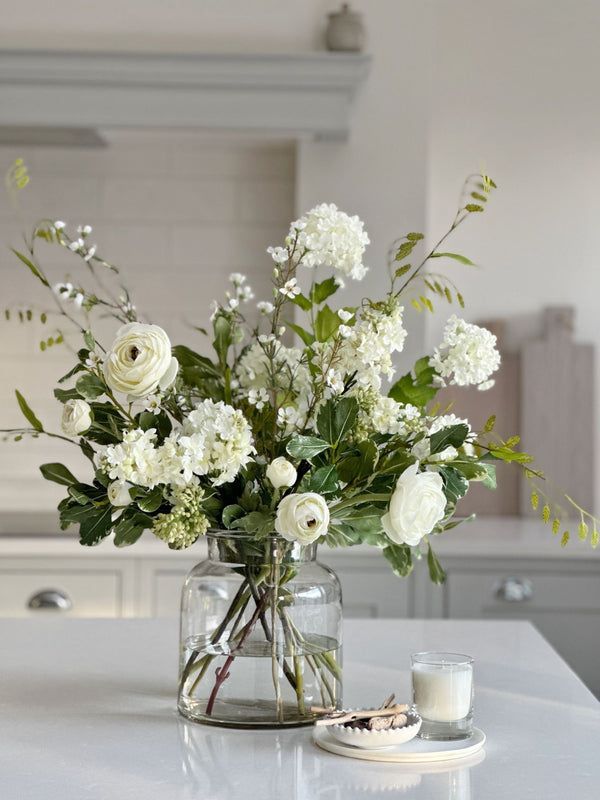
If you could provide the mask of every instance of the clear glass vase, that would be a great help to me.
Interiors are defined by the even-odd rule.
[[[340,708],[342,688],[341,679],[342,609],[340,584],[334,572],[316,561],[316,544],[304,545],[273,535],[258,542],[246,533],[208,532],[208,558],[193,568],[187,577],[182,591],[180,672],[178,708],[181,714],[194,721],[230,727],[281,727],[309,724],[326,709]]]

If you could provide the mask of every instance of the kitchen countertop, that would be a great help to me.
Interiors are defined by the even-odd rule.
[[[573,537],[566,548],[560,547],[560,536],[553,536],[549,527],[538,520],[518,517],[479,517],[433,539],[436,552],[440,557],[527,558],[594,560],[600,565],[600,548],[593,550],[588,542],[581,542],[576,536],[576,522],[571,522]],[[71,556],[135,558],[150,557],[188,558],[193,555],[200,560],[206,551],[206,544],[201,540],[190,550],[178,552],[170,550],[150,533],[146,533],[133,547],[114,548],[108,540],[96,547],[82,548],[78,543],[74,528],[60,533],[57,512],[13,512],[0,514],[0,556],[67,557]],[[380,556],[376,548],[365,546],[336,549],[336,556]],[[319,557],[327,563],[329,548],[321,547]]]
[[[501,800],[512,798],[591,800],[599,795],[600,767],[596,746],[600,738],[600,704],[534,628],[526,622],[351,620],[345,624],[345,701],[347,705],[379,703],[393,689],[400,700],[409,698],[408,654],[417,650],[446,649],[469,653],[475,657],[475,718],[488,737],[484,753],[451,765],[390,765],[341,758],[315,748],[308,728],[281,731],[238,731],[202,726],[184,720],[176,714],[177,625],[165,620],[72,620],[51,618],[40,620],[0,620],[0,773],[3,798],[35,800],[153,800],[329,800],[407,796],[419,800]]]

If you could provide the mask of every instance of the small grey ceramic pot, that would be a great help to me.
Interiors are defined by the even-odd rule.
[[[328,15],[328,23],[325,35],[327,49],[331,51],[346,52],[360,52],[364,49],[366,34],[361,13],[350,10],[349,4],[344,3],[340,11],[334,12]]]

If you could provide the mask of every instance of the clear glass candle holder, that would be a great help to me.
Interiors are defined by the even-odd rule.
[[[466,655],[443,652],[424,652],[411,655],[412,669],[413,703],[415,709],[422,719],[422,724],[419,735],[422,739],[451,740],[468,738],[472,734],[473,712],[473,659]]]

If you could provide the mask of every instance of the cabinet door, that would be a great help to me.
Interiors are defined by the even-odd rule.
[[[472,570],[451,568],[444,591],[445,599],[444,615],[451,618],[524,619],[531,621],[591,688],[600,695],[600,575],[554,572],[541,572],[534,569],[518,570],[513,566],[503,570],[491,569]]]
[[[140,616],[153,617],[175,617],[179,616],[181,590],[185,578],[188,573],[197,562],[197,557],[187,561],[178,559],[176,564],[167,559],[147,559],[142,561],[140,565],[140,583],[139,612]]]
[[[395,576],[384,559],[372,556],[363,557],[353,554],[344,555],[337,551],[331,554],[325,551],[323,561],[335,571],[339,578],[342,586],[343,608],[345,618],[375,618],[379,617],[404,618],[412,615],[412,591],[413,583],[411,578],[403,579]]]
[[[77,617],[118,617],[123,615],[123,595],[121,575],[118,570],[106,571],[73,571],[61,569],[22,569],[12,570],[2,568],[0,572],[0,616],[17,617],[28,617],[55,614]]]

